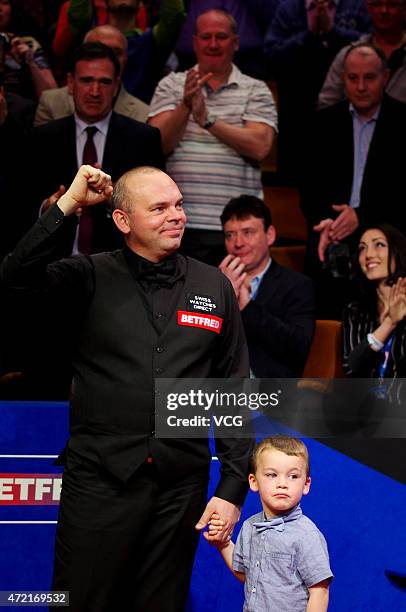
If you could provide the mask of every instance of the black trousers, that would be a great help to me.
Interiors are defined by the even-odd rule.
[[[185,605],[199,533],[194,528],[205,506],[207,495],[208,471],[195,473],[178,480],[175,475],[160,475],[154,464],[144,464],[127,483],[122,483],[98,466],[83,461],[70,452],[64,474],[59,517],[56,538],[53,589],[70,591],[70,612],[181,612]]]

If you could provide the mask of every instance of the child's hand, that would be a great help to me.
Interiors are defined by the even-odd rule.
[[[214,512],[212,515],[208,524],[208,530],[205,535],[207,540],[210,544],[214,545],[219,548],[223,548],[229,544],[230,536],[226,542],[219,541],[217,537],[223,529],[225,522],[221,520],[218,514]]]
[[[217,513],[213,512],[213,513],[210,518],[208,525],[209,537],[213,537],[214,536],[218,533],[222,531],[224,525],[224,521],[222,521]]]

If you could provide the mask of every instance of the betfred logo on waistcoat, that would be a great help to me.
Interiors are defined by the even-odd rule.
[[[10,473],[0,473],[0,506],[5,505],[59,505],[60,497],[62,482],[62,476],[59,474],[32,474]]]
[[[193,313],[186,311],[178,311],[178,324],[181,325],[202,328],[216,333],[220,333],[221,328],[222,324],[222,318],[211,315],[199,314]]]

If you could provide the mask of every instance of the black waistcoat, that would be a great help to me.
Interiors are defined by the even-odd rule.
[[[193,308],[190,301],[197,295],[209,296],[216,305],[215,315],[223,318],[226,307],[223,275],[216,269],[188,258],[185,279],[180,281],[178,304],[168,316],[167,323],[160,335],[153,324],[153,317],[159,315],[163,305],[158,290],[153,299],[152,313],[146,303],[138,284],[134,278],[121,251],[92,256],[95,273],[95,294],[89,308],[74,360],[74,379],[71,412],[71,433],[70,448],[91,460],[101,464],[118,477],[124,480],[131,476],[140,464],[151,454],[159,467],[170,471],[175,465],[178,471],[189,471],[208,465],[210,456],[206,440],[159,440],[154,437],[154,377],[174,378],[179,377],[196,378],[223,375],[216,368],[215,355],[222,340],[221,335],[210,329],[179,324],[180,311],[190,312]]]

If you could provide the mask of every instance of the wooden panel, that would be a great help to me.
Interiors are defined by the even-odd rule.
[[[335,378],[343,376],[342,363],[341,321],[319,320],[316,323],[316,328],[315,333],[303,375],[306,378]]]
[[[278,238],[305,242],[307,238],[307,228],[305,219],[299,207],[299,193],[297,189],[288,187],[264,187],[264,200],[271,210],[273,222],[276,228]]]
[[[270,255],[281,265],[286,267],[303,273],[304,269],[304,262],[306,247],[303,245],[299,245],[297,246],[274,246],[270,248]]]

